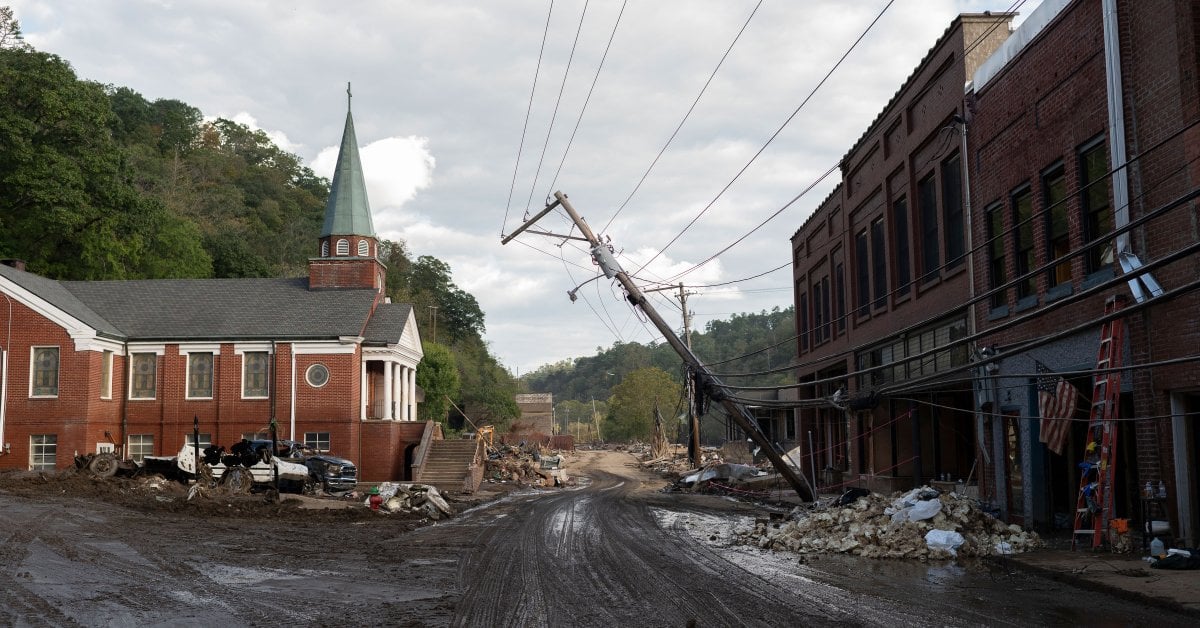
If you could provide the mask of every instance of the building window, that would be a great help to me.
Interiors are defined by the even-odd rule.
[[[895,259],[896,287],[897,295],[905,295],[909,293],[911,280],[910,253],[910,247],[911,237],[909,231],[909,218],[906,198],[902,197],[895,201],[893,208],[894,232],[895,241],[894,246]]]
[[[886,306],[887,286],[885,232],[883,219],[880,218],[871,223],[871,229],[873,288],[873,308],[878,309]]]
[[[336,246],[336,254],[339,256],[349,256],[349,242],[345,239],[338,239]]]
[[[1080,163],[1084,237],[1085,245],[1100,239],[1108,239],[1108,242],[1089,249],[1086,258],[1086,272],[1090,274],[1110,267],[1114,260],[1114,250],[1110,235],[1114,227],[1112,208],[1109,199],[1107,178],[1108,168],[1106,145],[1102,140],[1098,140],[1080,152]]]
[[[32,347],[31,377],[31,397],[57,397],[59,386],[59,347]]]
[[[133,353],[130,358],[130,368],[131,372],[130,383],[130,399],[154,399],[156,395],[156,377],[157,355],[153,353]]]
[[[945,225],[945,241],[946,263],[947,268],[952,268],[961,264],[964,260],[964,223],[961,180],[961,168],[959,155],[955,155],[942,163],[943,199],[943,214]]]
[[[870,293],[869,268],[869,254],[867,233],[865,229],[856,235],[856,296],[857,316],[864,317],[869,315]]]
[[[243,398],[267,398],[269,394],[268,380],[269,356],[268,352],[262,351],[248,351],[243,354],[243,387],[242,394]]]
[[[1070,252],[1066,184],[1064,168],[1060,165],[1043,175],[1042,186],[1045,218],[1047,258],[1054,263],[1048,273],[1048,286],[1054,287],[1071,281],[1071,264],[1068,256]]]
[[[100,393],[101,399],[111,399],[112,393],[112,372],[114,356],[113,352],[105,349],[102,354],[101,363],[101,372]]]
[[[837,322],[837,328],[839,333],[845,332],[846,326],[845,297],[846,298],[844,271],[844,264],[838,263],[835,270],[836,293],[835,308],[835,314]]]
[[[938,278],[940,260],[938,236],[938,223],[935,177],[931,174],[918,183],[917,192],[917,199],[919,211],[919,224],[921,232],[921,279],[923,283],[927,283]]]
[[[1029,274],[1034,265],[1034,248],[1032,210],[1032,192],[1026,187],[1012,194],[1013,229],[1014,235],[1013,242],[1015,257],[1015,272],[1017,280],[1017,299],[1020,300],[1035,294],[1036,290],[1036,281],[1034,276]]]
[[[830,283],[828,276],[822,278],[819,287],[819,291],[823,305],[823,318],[824,322],[820,330],[822,342],[829,340],[831,336],[832,320],[831,316],[832,306]]]
[[[212,441],[210,433],[199,433],[198,444],[201,449],[202,449],[211,445]],[[194,433],[187,433],[185,436],[185,446],[192,446],[194,440],[196,440]]]
[[[56,434],[35,434],[30,436],[30,470],[51,470],[56,469],[57,438]]]
[[[128,452],[131,459],[139,463],[143,462],[146,456],[154,455],[154,437],[150,434],[131,434],[129,438]]]
[[[322,257],[329,257],[329,244],[327,240],[321,242],[320,255]]]
[[[802,292],[799,296],[799,320],[800,326],[799,330],[800,346],[801,353],[809,348],[809,334],[810,330],[809,325],[808,299],[807,294]]]
[[[328,368],[322,364],[313,364],[306,370],[306,380],[309,385],[315,388],[323,387],[329,380],[330,374]]]
[[[826,310],[826,306],[823,300],[823,295],[821,287],[821,281],[817,280],[812,284],[813,312],[813,346],[819,345],[823,340],[823,331],[825,327],[826,321],[824,314]]]
[[[187,365],[187,399],[211,399],[213,395],[213,354],[208,352],[202,353],[189,353]]]
[[[365,240],[360,240],[358,243],[358,255],[361,257],[365,257],[369,256],[369,243]]]
[[[324,452],[330,451],[330,432],[304,432],[304,444],[309,447]]]
[[[1007,282],[1005,261],[1004,242],[1000,234],[1004,234],[1002,204],[997,203],[986,210],[987,218],[987,234],[988,240],[987,247],[988,253],[989,287],[996,291],[990,298],[990,305],[993,310],[1002,307],[1007,303],[1007,289],[996,290]]]

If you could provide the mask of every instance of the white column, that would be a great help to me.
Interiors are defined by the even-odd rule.
[[[361,362],[360,395],[360,420],[366,420],[367,416],[367,404],[368,400],[367,391],[367,362],[364,358]]]
[[[417,421],[417,415],[416,396],[415,392],[416,386],[416,368],[410,368],[408,372],[407,390],[408,388],[407,404],[410,420]]]
[[[383,402],[384,406],[382,418],[389,420],[394,420],[395,416],[393,409],[393,386],[394,382],[393,365],[392,361],[385,361],[382,385],[384,396]]]
[[[393,420],[403,420],[403,390],[401,386],[401,379],[403,375],[403,366],[399,363],[393,363],[393,375],[390,384],[393,390],[395,410],[393,416]]]
[[[397,384],[401,397],[398,403],[401,404],[400,411],[400,420],[407,421],[411,420],[408,404],[410,393],[407,385],[409,367],[401,365]]]

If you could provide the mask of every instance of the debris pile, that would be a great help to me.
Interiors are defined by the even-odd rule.
[[[379,485],[377,494],[381,499],[380,510],[391,513],[401,512],[422,514],[434,520],[439,520],[454,514],[453,510],[435,487],[422,484],[399,483],[386,482]],[[370,497],[363,504],[370,508]]]
[[[1041,546],[1042,542],[1036,533],[1023,530],[1018,525],[1007,525],[981,510],[973,500],[950,493],[943,494],[929,487],[923,487],[888,498],[874,493],[853,499],[840,500],[828,509],[809,511],[793,511],[793,520],[775,527],[764,521],[757,522],[753,530],[740,534],[742,544],[801,553],[842,553],[873,558],[947,559],[956,556],[982,556],[1021,553]]]
[[[493,483],[513,483],[524,486],[547,487],[567,486],[574,483],[564,468],[566,456],[561,452],[552,456],[543,455],[540,446],[535,443],[531,445],[517,446],[504,445],[500,446],[490,453],[485,468],[485,481]]]

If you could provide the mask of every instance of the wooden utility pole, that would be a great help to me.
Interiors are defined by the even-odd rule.
[[[506,244],[557,206],[561,206],[568,214],[590,245],[593,259],[607,277],[619,281],[625,290],[629,301],[635,306],[640,308],[672,347],[695,372],[703,378],[707,394],[722,405],[730,416],[754,443],[758,445],[772,463],[777,471],[791,486],[800,498],[806,501],[813,501],[815,496],[805,481],[802,471],[787,464],[776,450],[774,444],[763,434],[746,408],[731,399],[729,390],[712,374],[675,333],[648,301],[642,291],[620,266],[611,249],[594,234],[588,225],[576,211],[562,192],[555,192],[555,201],[503,239],[501,243]]]
[[[700,468],[702,461],[700,423],[695,401],[695,379],[690,369],[685,377],[685,392],[687,400],[688,420],[690,429],[689,450],[692,463],[695,467]],[[683,340],[688,350],[692,351],[691,334],[691,314],[688,309],[687,302],[687,297],[695,293],[686,291],[682,282],[676,285],[678,292],[677,296],[681,306],[683,322]],[[663,291],[672,289],[672,287],[665,286],[658,288],[647,288],[645,292]]]

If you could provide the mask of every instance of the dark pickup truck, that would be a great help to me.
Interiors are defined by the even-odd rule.
[[[319,451],[303,443],[287,440],[278,440],[276,444],[276,455],[286,460],[300,462],[307,467],[313,484],[327,491],[344,491],[353,490],[357,484],[357,469],[353,462],[343,458]],[[270,440],[250,441],[256,451],[264,448],[270,450]]]

